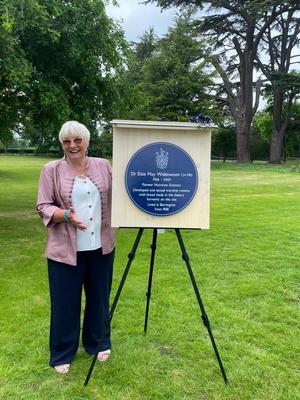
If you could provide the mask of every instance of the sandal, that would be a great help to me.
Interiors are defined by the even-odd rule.
[[[61,374],[65,374],[69,371],[70,365],[71,364],[61,364],[63,365],[54,366],[55,371]]]
[[[111,354],[111,350],[109,349],[98,353],[97,358],[98,361],[104,362],[109,358]]]

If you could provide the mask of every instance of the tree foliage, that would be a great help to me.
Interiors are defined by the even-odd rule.
[[[235,131],[233,124],[228,126],[221,126],[213,132],[212,139],[212,155],[218,154],[222,159],[224,163],[228,157],[235,157],[236,138]]]
[[[155,54],[159,38],[155,35],[153,27],[143,33],[138,42],[131,42],[131,53],[129,57],[126,72],[119,76],[118,85],[119,91],[124,95],[121,95],[121,101],[122,105],[119,109],[118,117],[132,119],[145,119],[146,117],[148,107],[148,103],[146,96],[141,87],[141,83],[143,80],[143,75],[142,70],[145,63]]]
[[[47,148],[55,142],[56,133],[60,124],[68,119],[78,119],[84,123],[94,132],[99,121],[111,118],[114,109],[118,110],[119,94],[117,84],[117,75],[122,72],[128,49],[121,30],[105,13],[105,3],[101,0],[64,0],[2,0],[0,4],[1,18],[1,54],[0,74],[1,78],[1,108],[0,121],[11,131],[19,126],[21,133],[41,148]]]
[[[0,24],[0,136],[1,142],[5,145],[9,144],[13,138],[13,129],[19,124],[21,120],[19,111],[24,103],[25,96],[23,95],[29,86],[29,79],[32,71],[32,67],[26,58],[24,50],[20,47],[18,38],[14,35],[15,25],[15,19],[11,18],[13,11],[12,3],[1,1],[0,4],[1,17]]]
[[[135,83],[139,93],[140,102],[131,112],[132,118],[152,119],[157,120],[161,118],[178,121],[186,121],[193,115],[200,114],[198,112],[211,113],[213,100],[209,93],[213,86],[212,75],[205,68],[202,44],[196,40],[197,33],[190,24],[190,13],[184,13],[175,19],[175,23],[169,30],[165,36],[159,39],[155,36],[153,30],[147,32],[142,36],[141,41],[134,45],[135,63],[129,72],[131,80]]]

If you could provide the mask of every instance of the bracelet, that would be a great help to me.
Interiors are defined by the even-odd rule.
[[[65,209],[63,218],[66,223],[70,224],[70,220],[68,219],[68,215],[70,211],[70,209],[68,208],[66,209]]]

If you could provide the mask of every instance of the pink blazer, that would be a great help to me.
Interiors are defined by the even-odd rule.
[[[59,208],[67,208],[72,206],[72,191],[75,179],[75,176],[69,168],[65,159],[48,162],[43,168],[40,175],[38,196],[36,208],[44,223],[48,230],[48,235],[45,256],[51,259],[71,265],[76,266],[76,228],[70,224],[64,222],[58,223],[53,222],[52,217],[55,211]],[[108,161],[100,158],[88,157],[87,162],[86,174],[99,190],[101,201],[102,210],[101,227],[101,238],[103,255],[111,252],[115,245],[115,231],[111,227],[110,223],[111,219],[111,181],[112,175],[111,167]]]

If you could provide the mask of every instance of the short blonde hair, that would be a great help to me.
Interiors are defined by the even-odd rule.
[[[90,138],[90,133],[86,126],[76,121],[66,121],[62,126],[59,133],[59,140],[61,144],[65,139],[76,137],[78,137],[82,138],[88,145]]]

